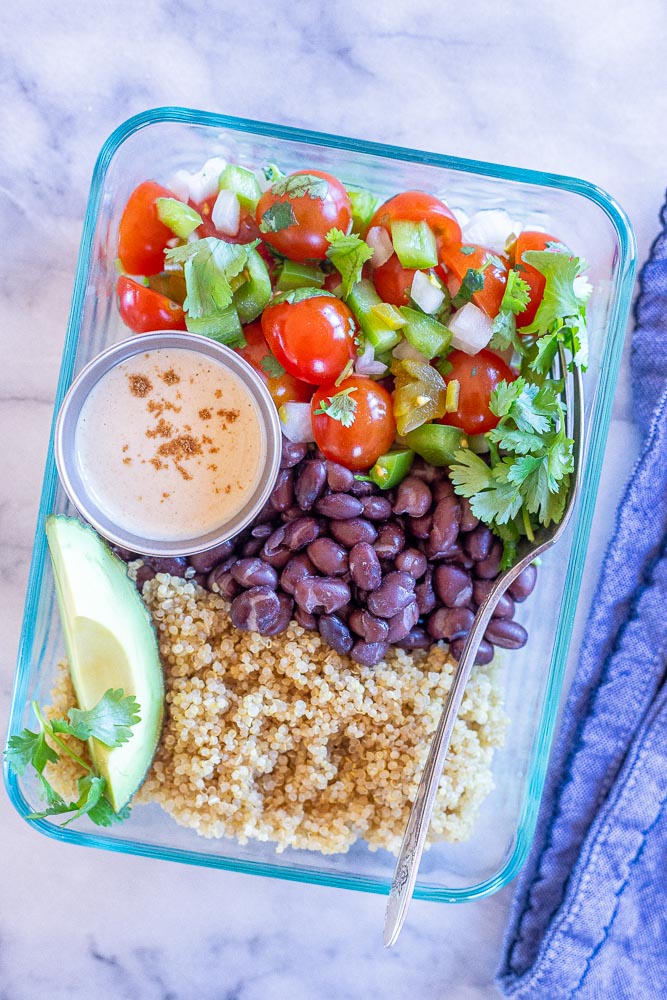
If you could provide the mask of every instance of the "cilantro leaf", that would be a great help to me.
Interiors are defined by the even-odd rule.
[[[585,268],[585,262],[574,256],[566,249],[559,245],[543,251],[523,251],[523,260],[541,273],[545,279],[544,293],[533,322],[523,330],[524,335],[537,334],[538,353],[531,363],[531,368],[539,374],[544,374],[550,369],[561,342],[570,354],[570,367],[577,366],[585,370],[588,362],[588,351],[586,325],[586,306],[575,282]]]
[[[106,746],[111,748],[119,746],[128,741],[132,735],[130,727],[141,721],[138,712],[139,707],[134,696],[124,696],[122,690],[109,689],[92,709],[86,711],[71,707],[68,713],[68,721],[54,719],[51,724],[54,732],[70,734],[83,741],[93,737]]]
[[[260,363],[260,366],[263,372],[270,378],[281,378],[285,373],[285,369],[272,354],[268,354],[263,357]]]
[[[260,220],[259,228],[262,233],[270,233],[282,230],[298,224],[296,216],[290,202],[276,202],[263,213]]]
[[[459,289],[452,301],[452,305],[456,309],[471,301],[473,293],[484,289],[484,267],[481,268],[469,268],[466,272],[464,276]]]
[[[517,270],[511,268],[507,275],[507,280],[501,303],[501,310],[507,310],[515,314],[522,312],[528,304],[530,299],[530,285],[522,278]]]
[[[499,312],[493,322],[493,335],[489,346],[496,350],[504,350],[511,348],[521,355],[525,352],[523,342],[516,332],[516,322],[515,315],[523,311],[529,302],[530,292],[530,286],[520,275],[517,270],[511,269],[507,275],[507,280]]]
[[[300,173],[280,178],[272,183],[271,192],[278,197],[287,196],[291,198],[296,198],[308,196],[312,199],[319,199],[323,201],[327,196],[329,188],[327,180],[314,174]]]
[[[266,179],[272,183],[284,177],[285,175],[276,164],[270,163],[263,167],[263,172]]]
[[[58,755],[46,742],[44,730],[37,733],[25,729],[9,738],[7,749],[4,754],[5,758],[19,775],[23,775],[27,767],[32,765],[40,776],[48,762],[56,763],[59,759]]]
[[[184,274],[187,292],[184,307],[190,318],[197,319],[221,312],[231,304],[233,292],[231,282],[247,268],[249,252],[258,245],[259,240],[246,244],[232,244],[212,236],[167,250],[164,257],[171,262],[184,264]]]
[[[340,422],[346,428],[352,426],[356,417],[357,401],[353,399],[351,394],[357,391],[356,385],[347,389],[341,391],[328,398],[328,402],[321,400],[319,409],[315,410],[315,414],[324,414],[331,418]]]
[[[340,230],[333,228],[328,232],[326,237],[329,244],[326,255],[340,274],[342,279],[342,297],[347,298],[351,291],[354,284],[361,280],[363,266],[373,255],[373,249],[362,239],[356,234],[347,235]]]

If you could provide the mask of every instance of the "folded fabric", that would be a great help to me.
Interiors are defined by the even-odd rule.
[[[518,998],[636,1000],[667,998],[667,515],[667,204],[662,211],[662,230],[641,273],[632,356],[635,414],[645,436],[642,451],[619,506],[614,534],[604,560],[575,675],[554,750],[531,855],[519,879],[497,983],[506,995]]]

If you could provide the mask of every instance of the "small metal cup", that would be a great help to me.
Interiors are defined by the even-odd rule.
[[[273,488],[280,466],[282,435],[276,407],[264,383],[250,365],[233,350],[208,338],[185,332],[159,331],[136,336],[111,346],[93,359],[78,375],[67,392],[57,418],[54,445],[56,463],[60,480],[70,500],[85,519],[110,542],[136,553],[159,556],[184,556],[207,550],[236,535],[251,523],[268,499]],[[104,375],[118,364],[138,354],[166,348],[177,348],[197,352],[214,360],[241,381],[257,407],[266,458],[256,489],[241,510],[229,520],[205,535],[174,541],[142,537],[126,529],[101,508],[88,491],[85,470],[80,465],[75,447],[76,428],[84,402],[93,388]]]

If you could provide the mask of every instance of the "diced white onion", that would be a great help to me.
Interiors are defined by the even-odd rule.
[[[263,193],[271,187],[273,182],[268,178],[263,170],[255,170],[253,172],[258,184],[260,191]]]
[[[482,246],[498,254],[504,254],[506,241],[512,233],[516,236],[521,230],[520,224],[511,218],[504,209],[488,209],[479,211],[472,216],[462,227],[462,241]]]
[[[419,307],[427,314],[433,314],[439,309],[444,300],[444,293],[437,282],[431,280],[424,272],[417,270],[414,275],[411,287],[410,296]]]
[[[375,226],[368,230],[366,237],[366,241],[373,251],[373,255],[371,262],[374,267],[381,267],[393,255],[394,249],[390,235],[386,228],[382,226]]]
[[[579,274],[574,278],[573,285],[574,294],[578,301],[585,304],[593,291],[593,287],[586,274]]]
[[[476,354],[489,344],[492,334],[492,321],[483,311],[472,303],[467,303],[452,316],[447,325],[452,333],[452,347],[461,350],[470,355]]]
[[[181,169],[174,174],[166,184],[167,188],[171,191],[178,200],[187,203],[190,197],[190,179],[191,175],[187,170]]]
[[[469,218],[468,214],[464,210],[460,208],[456,208],[452,207],[451,211],[462,230],[467,223]]]
[[[355,373],[359,375],[372,376],[383,376],[387,371],[387,366],[375,358],[373,347],[370,343],[366,343],[364,350],[361,355],[359,355],[355,364]]]
[[[282,404],[278,411],[283,435],[290,441],[294,443],[309,443],[314,441],[311,417],[311,408],[310,403],[292,401]]]
[[[411,344],[406,339],[402,339],[398,345],[394,349],[392,353],[394,358],[401,360],[407,359],[417,361],[428,364],[429,360]]]
[[[230,190],[221,190],[214,204],[211,214],[211,219],[217,231],[230,236],[236,236],[239,232],[241,208],[237,194]]]

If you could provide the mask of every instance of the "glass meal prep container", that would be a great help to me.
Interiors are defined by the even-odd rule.
[[[516,614],[530,634],[525,648],[504,654],[503,681],[508,724],[504,747],[494,752],[492,771],[495,788],[482,804],[470,841],[434,844],[424,855],[415,894],[419,898],[450,902],[470,900],[498,890],[514,876],[526,858],[535,825],[559,701],[597,491],[634,278],[636,250],[632,229],[622,209],[602,190],[580,180],[185,109],[165,107],[135,116],[119,127],[104,144],[94,171],[83,231],[54,415],[76,373],[101,351],[128,336],[115,305],[117,230],[123,208],[134,186],[151,177],[164,183],[180,167],[195,171],[213,155],[256,169],[273,161],[285,172],[311,167],[331,172],[345,184],[366,187],[382,199],[404,190],[421,189],[470,214],[480,209],[503,208],[524,227],[551,231],[589,262],[588,276],[594,288],[588,312],[591,359],[585,378],[586,445],[580,500],[565,537],[543,558],[535,591]],[[388,851],[372,851],[360,840],[346,854],[330,855],[288,848],[279,854],[271,843],[205,839],[171,819],[157,804],[140,804],[126,822],[107,829],[96,827],[85,817],[71,827],[61,828],[58,817],[30,822],[43,833],[65,842],[213,867],[380,893],[389,892],[395,859]],[[10,734],[32,724],[30,700],[48,703],[64,646],[44,528],[48,513],[75,513],[57,479],[52,440],[48,452],[27,594],[10,721]],[[11,800],[22,817],[42,807],[36,777],[19,777],[5,766],[5,779]]]

